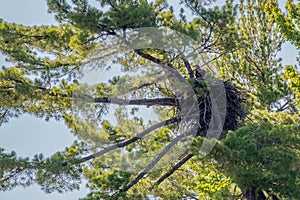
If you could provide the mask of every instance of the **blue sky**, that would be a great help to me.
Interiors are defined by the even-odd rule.
[[[44,120],[35,118],[28,115],[23,115],[22,117],[10,120],[10,122],[5,124],[0,127],[0,146],[6,149],[7,151],[14,150],[21,156],[32,156],[37,153],[43,153],[46,155],[50,155],[57,151],[62,150],[73,143],[74,138],[70,132],[63,123],[52,120],[49,122],[45,122]],[[27,25],[42,25],[57,24],[52,16],[47,13],[46,2],[45,0],[32,0],[28,1],[16,0],[0,0],[0,17],[6,21]],[[17,188],[8,192],[0,192],[0,200],[17,200],[21,199],[42,200],[62,200],[77,199],[85,196],[88,190],[84,188],[80,191],[71,192],[66,194],[59,194],[55,193],[51,194],[46,194],[35,185],[28,188]],[[295,64],[297,54],[295,48],[289,44],[285,44],[279,55],[283,58],[283,64]],[[4,65],[4,58],[0,53],[0,65]]]

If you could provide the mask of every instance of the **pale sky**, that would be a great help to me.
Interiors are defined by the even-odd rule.
[[[27,156],[31,157],[37,153],[42,153],[48,156],[58,151],[63,150],[66,146],[70,146],[73,142],[74,138],[63,122],[59,122],[52,120],[48,122],[28,115],[24,115],[19,118],[10,119],[9,123],[3,124],[0,128],[0,147],[4,148],[8,151],[15,150],[19,156]],[[31,25],[44,25],[57,24],[52,16],[47,13],[46,2],[45,0],[30,0],[26,1],[22,0],[0,0],[0,18],[9,22],[14,22],[18,24]],[[26,188],[18,187],[11,191],[7,192],[0,192],[0,200],[18,200],[22,199],[39,200],[64,200],[77,199],[86,195],[88,191],[83,185],[81,191],[70,192],[65,194],[51,193],[53,194],[47,194],[42,191],[36,185]],[[283,59],[283,64],[295,64],[297,54],[295,48],[289,44],[285,44],[280,55]],[[0,65],[4,65],[4,58],[0,53]]]
[[[74,138],[63,122],[59,122],[52,120],[50,122],[27,115],[24,115],[19,118],[10,119],[9,123],[3,124],[0,128],[0,147],[4,148],[8,151],[15,150],[19,156],[27,156],[31,157],[37,153],[42,153],[48,156],[58,151],[62,151],[66,146],[70,146],[73,142]],[[44,25],[57,24],[52,16],[47,13],[46,0],[30,0],[26,1],[22,0],[0,0],[0,18],[9,22],[14,22],[18,24],[31,25]],[[18,187],[8,192],[0,192],[0,200],[18,200],[22,199],[39,200],[63,200],[78,199],[86,196],[88,190],[84,188],[84,183],[81,191],[76,191],[63,194],[55,193],[47,194],[44,192],[36,185],[26,188]],[[0,54],[0,65],[3,65],[3,56]]]

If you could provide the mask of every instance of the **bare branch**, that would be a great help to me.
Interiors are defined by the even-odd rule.
[[[5,109],[5,110],[2,114],[1,112],[0,121],[0,125],[3,119],[4,121],[4,119],[7,114],[9,110],[10,109]]]
[[[284,111],[289,107],[289,103],[291,102],[287,101],[286,100],[285,104],[284,104],[279,108],[278,108],[276,112],[279,112]]]
[[[164,76],[160,76],[158,77],[153,80],[149,82],[145,82],[140,84],[141,85],[135,86],[134,86],[131,88],[130,88],[128,92],[132,92],[143,88],[146,87],[153,85],[154,85],[162,80],[166,79],[165,78]],[[160,74],[163,72],[161,71],[160,71],[156,74]]]
[[[148,83],[144,83],[137,86],[135,86],[129,89],[129,92],[132,92],[143,88],[146,87],[150,86],[155,84],[155,82],[146,82]]]
[[[116,5],[114,5],[112,1],[109,0],[108,2],[111,7],[116,11],[119,12],[118,7],[117,9]]]
[[[193,154],[189,153],[187,153],[179,162],[170,169],[162,176],[156,181],[156,186],[157,186],[161,183],[166,179],[169,177],[178,169],[190,159],[194,156]]]
[[[193,79],[194,77],[195,79],[194,74],[194,73],[189,62],[186,60],[184,60],[184,63],[189,74],[189,77]]]
[[[118,193],[122,193],[126,192],[132,187],[136,184],[152,169],[173,146],[178,142],[188,136],[194,134],[194,130],[192,130],[187,132],[186,132],[180,135],[171,141],[158,155],[141,173],[130,183],[122,189],[118,190],[120,191],[114,194],[114,195]]]
[[[107,103],[121,105],[137,105],[154,106],[177,106],[177,102],[175,98],[164,98],[146,99],[128,99],[114,98],[102,97],[100,98],[93,98],[93,101],[96,103]]]
[[[161,60],[152,56],[149,54],[142,52],[141,49],[139,49],[135,50],[136,53],[142,57],[153,62],[157,64],[162,64]]]
[[[85,162],[91,159],[98,157],[118,148],[121,148],[126,146],[134,142],[143,137],[147,134],[161,127],[174,123],[178,121],[178,118],[174,117],[174,118],[169,119],[156,124],[148,128],[134,137],[130,139],[110,146],[96,153],[80,159],[79,163]]]
[[[11,175],[10,173],[7,177],[3,177],[1,180],[0,178],[0,183],[3,183],[14,177],[26,169],[27,168],[21,168],[19,167],[17,168],[11,172]]]
[[[202,68],[212,62],[218,59],[223,56],[226,52],[225,52],[221,54],[206,62],[199,67]]]

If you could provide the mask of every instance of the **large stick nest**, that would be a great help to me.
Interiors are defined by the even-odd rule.
[[[228,130],[237,130],[241,123],[245,118],[246,115],[243,107],[246,101],[242,92],[240,88],[233,84],[228,81],[222,81],[224,85],[226,96],[226,115],[224,124],[223,129],[223,133],[221,137],[224,137]],[[212,104],[208,88],[206,83],[202,77],[204,76],[205,72],[203,69],[200,74],[196,72],[194,80],[194,90],[198,97],[198,104],[200,112],[200,119],[199,123],[201,127],[201,132],[206,132],[209,126],[211,119],[211,108]]]

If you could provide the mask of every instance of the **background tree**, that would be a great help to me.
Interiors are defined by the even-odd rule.
[[[286,1],[285,7],[286,11],[285,14],[279,6],[278,1],[274,0],[269,0],[271,1],[267,1],[265,10],[268,14],[272,20],[273,20],[277,23],[278,27],[283,35],[287,40],[291,42],[292,42],[298,49],[300,45],[299,40],[299,2],[295,3],[291,0]]]
[[[298,1],[298,4],[297,4],[290,0],[286,2],[286,15],[279,7],[278,1],[268,1],[265,9],[267,13],[274,22],[276,22],[277,26],[279,27],[280,31],[285,39],[295,45],[298,50],[300,46],[299,31],[299,12],[300,6]],[[299,104],[299,66],[286,66],[286,75],[290,80],[289,87],[292,89],[293,93],[293,97],[295,101],[297,101],[298,106]]]
[[[295,134],[298,135],[299,130],[296,130],[299,125],[298,118],[295,114],[299,112],[297,108],[297,96],[295,99],[295,93],[298,89],[292,88],[291,83],[295,86],[295,77],[297,73],[293,67],[289,66],[283,68],[276,53],[280,50],[283,39],[280,33],[280,26],[276,26],[274,22],[264,11],[268,5],[261,1],[242,1],[239,7],[242,15],[236,25],[240,27],[239,34],[242,40],[239,44],[239,51],[226,55],[218,63],[225,79],[227,78],[243,87],[248,94],[248,119],[244,127],[229,136],[223,141],[227,149],[219,152],[225,151],[226,153],[221,156],[224,160],[221,165],[224,170],[238,185],[242,189],[244,197],[248,199],[265,199],[267,198],[278,199],[286,197],[298,199],[297,194],[292,192],[300,186],[293,178],[299,176],[298,172],[294,171],[292,163],[300,158],[294,152],[297,148],[293,149],[294,143],[291,147],[285,147],[289,143],[280,137],[288,137]],[[284,178],[286,187],[282,190],[277,187]],[[272,141],[271,146],[265,140],[259,137],[264,137],[268,138]],[[282,120],[287,118],[291,121],[287,124]],[[287,126],[291,126],[293,130],[284,130]],[[282,161],[281,159],[291,158],[291,160]],[[280,144],[280,147],[276,147],[277,140]],[[296,119],[294,124],[290,118]],[[235,158],[226,157],[231,154]],[[277,158],[269,158],[272,154]],[[289,182],[293,184],[288,186]],[[264,160],[268,160],[267,164]],[[228,167],[224,167],[227,163]],[[238,158],[240,154],[242,157]]]

